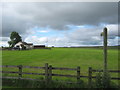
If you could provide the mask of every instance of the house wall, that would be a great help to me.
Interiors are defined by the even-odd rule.
[[[26,47],[26,49],[33,49],[34,47],[32,43],[31,44],[29,43],[29,44],[25,43],[25,42],[23,43],[23,42],[19,42],[14,47],[16,47],[19,46],[20,49],[22,49],[21,45],[24,45]],[[25,44],[24,43],[25,43]]]
[[[33,45],[25,45],[26,49],[33,49]]]
[[[21,48],[22,50],[21,43],[17,43],[14,47],[15,47],[19,46],[20,50]]]

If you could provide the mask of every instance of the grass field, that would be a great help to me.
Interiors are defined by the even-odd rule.
[[[51,50],[47,49],[37,49],[21,51],[10,51],[4,50],[2,53],[2,64],[5,65],[19,65],[36,66],[44,66],[45,63],[48,63],[54,67],[60,67],[77,68],[75,67],[80,66],[82,72],[86,72],[88,71],[88,67],[92,67],[94,69],[102,69],[103,67],[103,49],[91,48],[52,48]],[[108,52],[108,69],[117,70],[118,70],[118,50],[116,49],[109,49]],[[62,71],[64,72],[58,71],[57,72],[57,73],[72,74],[76,74],[76,72]],[[4,74],[7,75],[9,74]],[[28,69],[27,71],[29,71]],[[32,71],[31,69],[30,71]],[[37,72],[39,72],[38,70]]]

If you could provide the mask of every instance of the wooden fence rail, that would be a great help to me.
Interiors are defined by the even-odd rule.
[[[67,77],[72,77],[76,78],[78,84],[80,80],[80,78],[88,78],[88,83],[89,87],[91,87],[92,79],[96,78],[96,76],[92,76],[92,73],[97,72],[103,72],[103,70],[96,70],[91,68],[93,67],[89,67],[88,70],[88,76],[85,76],[80,74],[81,72],[80,71],[80,67],[79,66],[75,68],[64,68],[56,67],[52,67],[52,65],[48,65],[48,63],[46,63],[44,67],[31,66],[27,66],[17,65],[19,66],[11,65],[4,65],[0,66],[1,67],[5,67],[9,68],[7,67],[14,68],[18,68],[18,71],[0,71],[0,72],[5,73],[9,73],[18,74],[18,77],[19,79],[22,78],[22,75],[25,74],[40,75],[41,75],[45,76],[45,80],[46,84],[52,80],[52,76]],[[76,71],[76,75],[68,75],[60,74],[56,74],[52,72],[54,70],[67,70]],[[45,71],[45,73],[35,73],[23,72],[23,68],[29,68],[40,69],[44,69]],[[115,73],[120,73],[120,70],[108,70],[108,72]],[[111,77],[111,79],[116,80],[120,80],[120,78],[118,77]]]
[[[108,70],[108,72],[119,73],[120,73],[120,70]],[[92,70],[92,72],[103,72],[103,70]]]

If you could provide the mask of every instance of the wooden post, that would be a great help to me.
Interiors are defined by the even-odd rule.
[[[88,75],[89,73],[88,78],[88,83],[90,89],[92,85],[92,67],[89,67]]]
[[[107,28],[105,27],[103,31],[105,32],[103,34],[104,38],[104,74],[107,70]]]
[[[45,82],[47,85],[48,81],[48,75],[49,77],[48,68],[48,63],[46,63],[45,66]]]
[[[19,74],[18,72],[19,75],[19,78],[23,77],[22,76],[22,65],[20,65],[18,66],[19,70]]]
[[[78,65],[77,70],[77,83],[79,83],[80,79],[80,67]]]
[[[52,81],[52,65],[50,65],[49,68],[49,81]]]

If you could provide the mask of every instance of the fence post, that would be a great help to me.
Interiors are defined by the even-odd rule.
[[[80,67],[78,65],[77,70],[77,83],[79,83],[80,79]]]
[[[48,68],[48,63],[45,63],[45,82],[47,85],[48,81],[48,75],[49,77]]]
[[[52,79],[52,65],[50,65],[49,68],[49,81],[53,80]]]
[[[22,65],[20,65],[18,66],[19,72],[18,74],[20,79],[22,76]]]
[[[92,67],[89,67],[88,75],[89,73],[88,78],[88,83],[90,89],[92,85]]]

